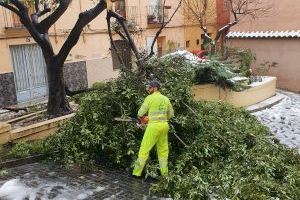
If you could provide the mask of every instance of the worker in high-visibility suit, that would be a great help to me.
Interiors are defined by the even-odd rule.
[[[150,81],[149,86],[148,84],[147,89],[150,95],[146,97],[146,98],[138,112],[138,117],[141,119],[148,112],[148,124],[143,137],[140,148],[137,161],[135,163],[135,167],[133,171],[133,176],[140,177],[149,155],[150,150],[156,145],[157,152],[159,161],[161,174],[164,176],[168,174],[168,156],[169,152],[168,143],[168,135],[169,127],[168,120],[173,117],[174,113],[170,100],[159,92],[160,86],[160,82],[153,80],[155,81]]]

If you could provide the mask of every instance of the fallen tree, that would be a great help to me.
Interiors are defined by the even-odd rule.
[[[160,59],[150,59],[144,68],[154,72],[162,83],[162,92],[170,98],[175,110],[175,117],[171,122],[172,126],[170,132],[176,132],[188,146],[187,148],[170,133],[170,154],[169,161],[170,175],[154,186],[152,191],[163,196],[170,196],[175,199],[207,199],[211,197],[218,199],[300,199],[300,157],[298,153],[279,144],[278,140],[274,139],[268,129],[257,121],[255,117],[243,109],[238,109],[226,104],[194,101],[191,91],[193,73],[193,67],[181,56],[168,56]],[[60,129],[58,133],[45,141],[46,148],[52,152],[52,159],[68,165],[78,164],[85,168],[95,163],[100,163],[115,168],[127,169],[132,166],[137,155],[143,132],[132,123],[120,123],[113,121],[114,117],[124,116],[135,117],[138,109],[146,95],[145,89],[146,79],[143,73],[134,70],[122,73],[115,81],[100,85],[97,91],[90,92],[81,98],[79,110],[74,117]],[[153,151],[146,169],[146,176],[159,177],[158,163]]]

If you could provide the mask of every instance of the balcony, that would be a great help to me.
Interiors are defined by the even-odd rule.
[[[165,7],[161,6],[147,6],[147,21],[148,25],[155,24],[160,24],[164,22],[162,21],[167,21],[169,17],[168,9],[165,5]]]
[[[125,18],[129,23],[130,24],[134,25],[138,25],[139,24],[138,20],[137,11],[137,7],[135,6],[116,6],[113,10]]]
[[[7,9],[2,7],[2,10],[4,22],[4,28],[7,29],[24,29],[24,25],[20,22],[19,17],[14,13]]]

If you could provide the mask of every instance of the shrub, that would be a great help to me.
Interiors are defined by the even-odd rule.
[[[45,146],[44,141],[40,140],[36,140],[36,141],[27,142],[23,142],[15,144],[10,151],[10,156],[16,157],[18,158],[22,158],[35,154],[41,153],[45,153],[49,150],[47,146]]]
[[[203,84],[208,83],[215,84],[219,86],[224,89],[229,88],[235,91],[241,91],[249,87],[248,86],[237,81],[234,81],[233,78],[236,77],[242,76],[242,74],[236,73],[233,69],[233,68],[227,65],[215,60],[216,61],[210,61],[202,63],[197,65],[195,71],[195,83],[198,84]]]

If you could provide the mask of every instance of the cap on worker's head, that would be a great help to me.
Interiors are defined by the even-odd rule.
[[[156,88],[160,89],[160,85],[159,81],[155,80],[151,80],[148,85],[151,87],[158,87]]]

